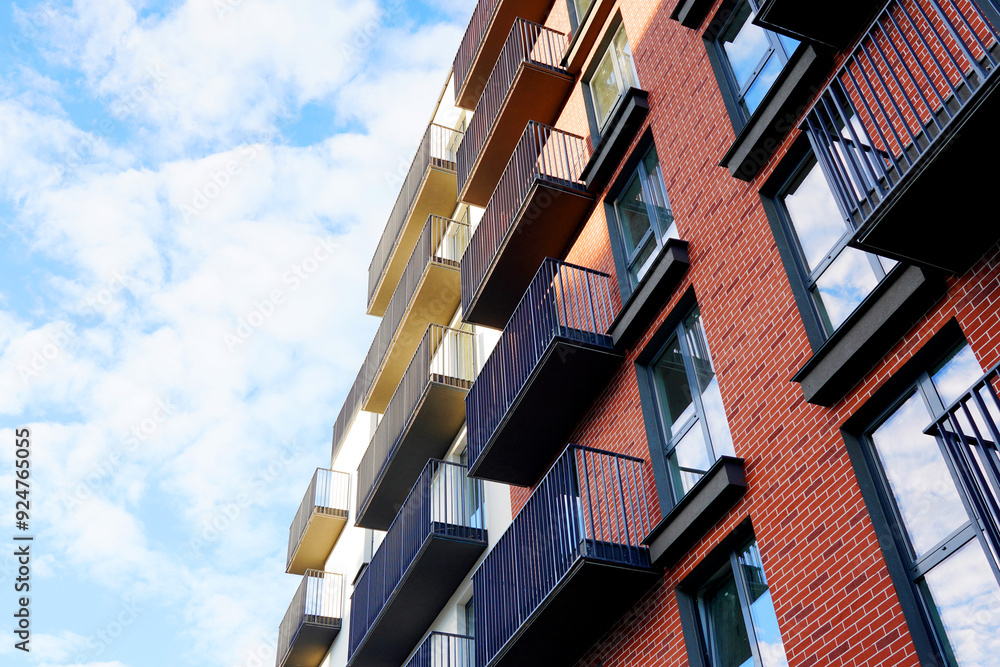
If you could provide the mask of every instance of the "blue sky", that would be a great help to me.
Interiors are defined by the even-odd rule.
[[[438,96],[474,2],[451,0],[377,3],[370,0],[54,0],[3,4],[0,15],[0,436],[8,445],[0,459],[3,525],[13,526],[12,429],[32,427],[33,636],[30,656],[14,650],[9,629],[0,647],[0,665],[95,667],[272,664],[276,629],[298,581],[283,572],[288,527],[314,468],[329,465],[331,427],[378,323],[363,314],[367,265],[396,195],[398,164],[409,162]],[[0,563],[0,609],[14,613],[12,549],[4,548]]]

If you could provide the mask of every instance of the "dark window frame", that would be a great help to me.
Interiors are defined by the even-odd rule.
[[[810,343],[815,351],[819,349],[840,330],[850,322],[850,315],[837,327],[827,327],[811,290],[817,279],[847,246],[855,231],[851,225],[813,271],[809,271],[793,221],[781,199],[793,182],[803,173],[810,161],[816,161],[829,185],[830,179],[822,160],[817,159],[806,137],[802,134],[787,152],[760,190],[761,201],[780,256],[788,277],[793,294]],[[865,252],[866,257],[876,276],[878,282],[862,302],[857,305],[852,313],[859,311],[866,300],[877,297],[888,276],[906,266],[901,263],[886,272],[874,254]],[[838,212],[843,215],[838,201]]]
[[[748,3],[755,14],[759,9],[757,0],[724,0],[703,36],[707,53],[735,133],[739,135],[742,129],[748,125],[759,110],[765,106],[763,101],[767,99],[767,91],[762,98],[762,102],[753,112],[745,113],[740,104],[742,96],[727,55],[719,40],[729,26],[743,4]],[[770,47],[767,57],[763,58],[744,88],[743,93],[750,88],[771,58],[776,56],[782,59],[782,71],[787,66],[795,54],[806,47],[807,43],[802,40],[794,50],[789,52],[781,41],[777,33],[761,28],[767,35]],[[780,74],[772,86],[772,90],[780,78]]]
[[[595,47],[587,67],[583,72],[580,80],[588,122],[592,146],[598,146],[604,132],[611,130],[613,126],[610,122],[619,107],[627,97],[630,87],[637,87],[641,85],[633,53],[632,63],[635,86],[625,85],[619,92],[618,98],[610,108],[602,123],[598,120],[590,82],[619,29],[625,29],[620,9],[608,23],[606,30]],[[593,0],[588,12],[592,11],[600,0]],[[625,30],[626,41],[631,51],[631,43]],[[573,0],[567,0],[572,4]]]
[[[623,303],[647,281],[653,273],[648,267],[641,279],[632,281],[618,214],[617,202],[639,170],[644,159],[650,150],[657,150],[652,136],[651,128],[647,127],[622,166],[616,179],[608,191],[603,201],[617,279]],[[648,261],[650,268],[663,252],[667,244],[667,238],[665,234],[656,239],[657,247]],[[662,162],[657,151],[657,160],[660,167],[662,193],[672,214],[673,209],[665,181],[662,177]],[[676,229],[676,217],[671,220]]]
[[[676,488],[669,458],[672,449],[691,428],[702,427],[706,446],[711,447],[714,455],[713,466],[725,453],[717,452],[710,433],[699,392],[692,390],[692,401],[695,406],[695,417],[683,432],[671,438],[666,432],[655,387],[655,366],[669,342],[683,329],[685,322],[692,313],[699,308],[693,288],[689,287],[638,355],[634,364],[648,446],[661,512],[665,515],[679,503],[689,492]],[[687,373],[691,370],[690,365],[685,362]],[[688,376],[688,383],[692,382],[692,378]]]
[[[711,662],[707,659],[708,649],[705,638],[700,610],[700,594],[712,580],[719,577],[727,566],[733,568],[733,560],[739,551],[751,543],[756,543],[763,565],[764,555],[753,527],[751,517],[747,516],[704,557],[678,585],[675,591],[677,598],[680,621],[689,663],[691,667],[711,667]],[[743,606],[741,597],[741,609],[744,613],[744,621],[747,626],[748,636],[752,637],[754,632],[752,622],[747,618],[748,610]],[[743,578],[736,569],[731,569],[732,576],[737,579]],[[758,651],[755,641],[752,650],[755,657]],[[770,591],[773,585],[769,582],[768,587]]]
[[[970,515],[970,521],[918,559],[914,554],[886,476],[874,450],[870,435],[910,398],[917,396],[935,420],[945,407],[930,378],[959,348],[968,344],[957,321],[952,318],[862,405],[841,427],[841,434],[885,563],[917,654],[921,664],[944,667],[950,664],[926,603],[918,588],[918,580],[935,565],[959,548],[979,537],[967,495],[956,481],[959,496]],[[943,458],[954,480],[957,476],[950,457],[943,450]],[[942,543],[948,547],[947,552],[940,551]]]

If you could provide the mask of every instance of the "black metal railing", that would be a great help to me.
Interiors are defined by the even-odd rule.
[[[466,182],[522,63],[527,62],[556,71],[565,71],[559,64],[568,42],[565,34],[551,30],[542,25],[518,18],[514,23],[477,106],[471,122],[458,149],[456,161],[459,193],[463,191]]]
[[[927,430],[943,437],[945,445],[954,461],[961,483],[965,488],[984,532],[995,553],[1000,553],[1000,449],[1000,398],[997,393],[1000,386],[1000,369],[995,368],[974,384],[970,390],[947,409],[945,415]]]
[[[352,596],[349,652],[353,656],[427,539],[433,535],[464,539],[484,539],[482,482],[467,477],[467,466],[439,460],[430,460],[407,497],[368,566],[357,582]]]
[[[489,358],[483,366],[466,399],[468,454],[471,463],[478,458],[548,347],[557,338],[611,348],[613,344],[607,333],[614,316],[610,287],[610,277],[604,273],[547,258],[539,269],[506,326]]]
[[[461,140],[462,133],[454,129],[431,123],[425,132],[408,172],[377,247],[369,268],[368,291],[368,306],[371,307],[376,292],[383,278],[386,267],[398,242],[427,170],[432,167],[442,169],[455,170],[456,149]]]
[[[277,649],[277,663],[279,667],[283,665],[291,650],[296,636],[304,624],[340,627],[343,611],[343,575],[316,570],[307,570],[279,626]]]
[[[347,518],[349,506],[350,475],[347,473],[318,468],[314,474],[289,529],[289,539],[286,562],[290,564],[311,517],[315,513]]]
[[[454,87],[457,101],[465,84],[468,73],[479,51],[494,12],[500,0],[478,0],[454,60],[453,65]]]
[[[474,334],[438,325],[430,325],[393,395],[358,468],[357,499],[358,515],[363,514],[376,484],[384,471],[385,465],[395,451],[403,430],[412,418],[430,382],[444,383],[463,389],[471,387],[476,375],[475,350],[475,338]]]
[[[437,632],[432,631],[404,667],[475,667],[473,637]]]
[[[642,459],[570,445],[546,474],[523,507],[473,575],[473,598],[476,603],[476,626],[475,643],[476,665],[487,665],[518,631],[535,609],[557,590],[560,583],[581,558],[621,566],[650,568],[648,548],[641,543],[652,527],[649,510],[651,500],[645,480]],[[594,591],[593,605],[601,604],[600,591]],[[581,609],[581,623],[587,622],[587,609]]]
[[[486,207],[461,263],[463,312],[469,312],[473,299],[497,253],[510,231],[533,184],[538,181],[586,192],[586,187],[579,179],[590,155],[587,141],[583,138],[533,121],[529,121]],[[531,224],[537,222],[542,212],[536,212]]]
[[[894,0],[885,7],[806,116],[803,124],[817,157],[826,172],[843,215],[857,228],[864,224],[949,127],[951,123],[997,70],[998,32],[973,0]]]

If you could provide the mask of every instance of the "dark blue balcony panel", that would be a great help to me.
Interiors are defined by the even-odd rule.
[[[343,575],[315,570],[307,570],[279,627],[276,660],[276,667],[318,667],[329,650],[341,628],[343,611]]]
[[[459,197],[461,201],[479,206],[487,204],[528,121],[551,124],[556,121],[574,84],[574,77],[559,64],[568,44],[566,35],[536,23],[519,18],[514,21],[497,61],[491,73],[457,152],[456,163]]]
[[[767,0],[762,3],[754,22],[766,28],[798,39],[816,42],[838,49],[843,49],[852,45],[857,37],[870,23],[876,14],[885,4],[885,0],[845,0],[824,6],[795,0]]]
[[[411,488],[430,459],[444,457],[465,421],[465,398],[476,376],[475,339],[474,334],[437,325],[430,325],[393,396],[359,465],[356,525],[379,530],[388,529]]]
[[[473,637],[432,631],[406,664],[405,667],[475,667]]]
[[[1000,138],[994,123],[1000,115],[1000,97],[996,93],[1000,55],[997,13],[989,0],[893,0],[884,8],[807,115],[803,125],[845,218],[858,230],[850,245],[909,263],[956,273],[964,272],[1000,239],[1000,226],[984,220],[979,195],[993,190],[995,179],[983,159],[1000,151]]]
[[[476,602],[475,650],[477,667],[556,667],[572,665],[652,586],[662,578],[662,572],[650,565],[648,548],[641,541],[651,528],[648,507],[656,502],[655,489],[644,481],[644,461],[636,458],[570,445],[552,466],[515,518],[473,575],[473,595]]]
[[[468,478],[465,466],[433,459],[427,464],[403,504],[368,566],[357,580],[352,597],[348,665],[355,667],[401,665],[411,653],[486,547],[487,535],[483,523],[482,483]]]
[[[590,153],[584,138],[533,122],[528,122],[462,258],[461,268],[463,319],[467,322],[498,328],[505,325],[545,257],[562,257],[594,202],[580,178]]]
[[[286,564],[286,572],[294,574],[304,574],[307,569],[322,569],[347,522],[349,508],[350,474],[324,469],[317,469],[309,485],[289,530],[289,539]]]
[[[607,332],[614,318],[609,275],[547,258],[541,265],[466,398],[468,448],[471,476],[524,486],[534,485],[567,441],[572,430],[623,359]]]

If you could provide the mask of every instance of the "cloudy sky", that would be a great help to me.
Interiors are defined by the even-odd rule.
[[[0,439],[0,542],[10,545],[13,532],[13,428],[32,427],[32,653],[16,651],[6,622],[0,664],[102,667],[180,665],[272,665],[277,627],[298,581],[283,573],[288,526],[315,467],[329,465],[331,427],[378,323],[363,314],[367,264],[440,90],[473,5],[472,0],[161,0],[23,0],[0,9]],[[0,610],[9,620],[15,608],[13,546],[0,556]]]

